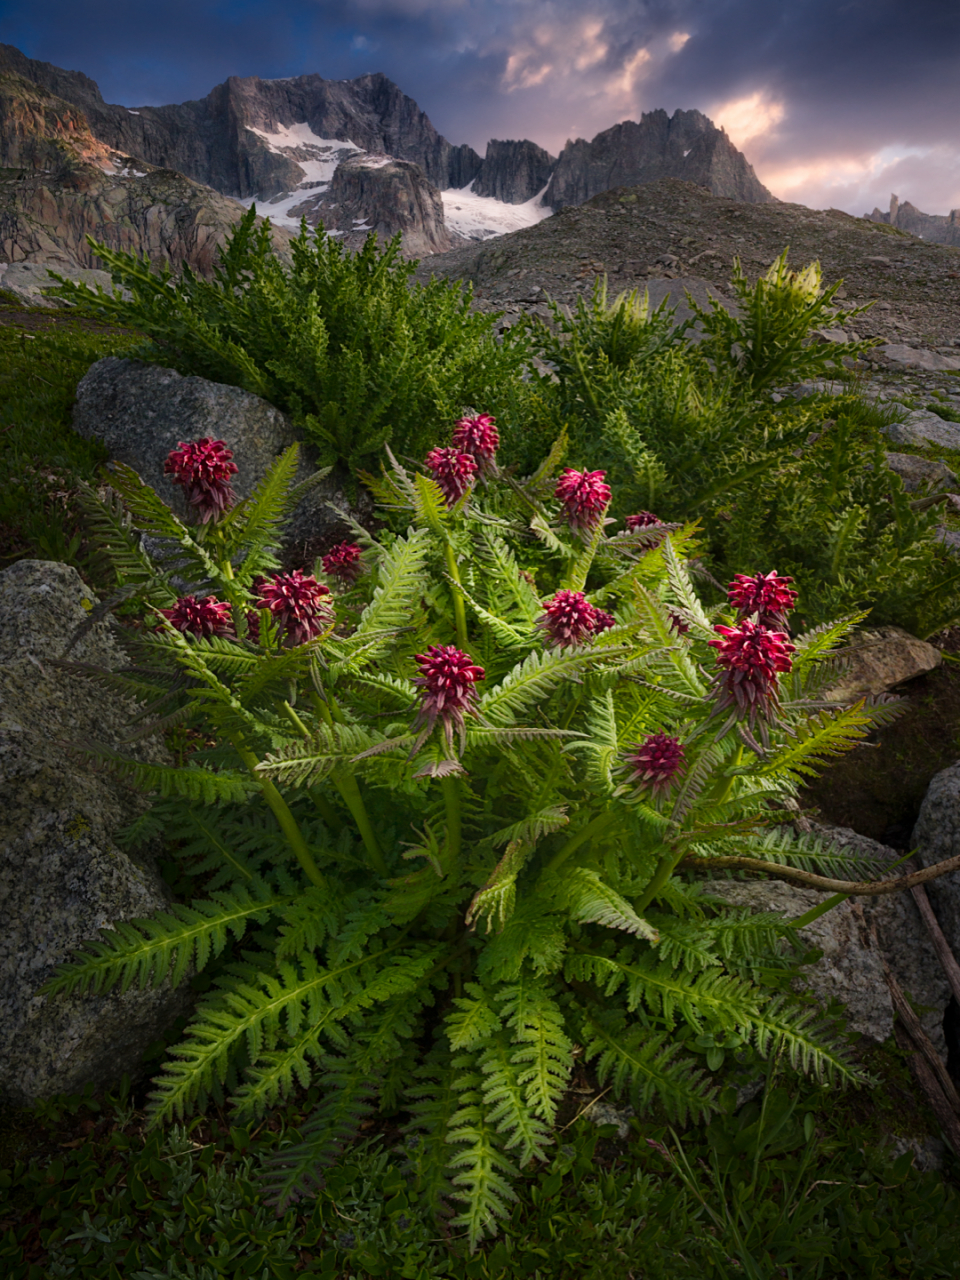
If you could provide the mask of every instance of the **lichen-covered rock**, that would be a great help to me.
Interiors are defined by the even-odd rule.
[[[230,483],[240,499],[250,494],[280,453],[298,438],[287,417],[267,401],[241,389],[139,361],[108,357],[95,363],[79,383],[73,415],[73,428],[87,439],[97,438],[109,449],[112,459],[130,465],[163,499],[182,520],[192,523],[182,491],[163,470],[168,453],[183,441],[192,441],[206,436],[224,440],[233,453],[238,472]],[[283,546],[284,555],[300,551],[300,565],[322,544],[334,540],[345,528],[334,508],[346,509],[349,501],[335,472],[309,493],[290,516]],[[300,465],[296,477],[297,483],[315,472],[315,452],[301,441]],[[369,506],[356,514],[363,515],[373,508]]]
[[[950,989],[910,892],[845,900],[800,931],[806,946],[820,948],[824,956],[803,972],[803,983],[823,1005],[836,998],[847,1008],[850,1029],[877,1043],[883,1043],[893,1031],[893,1007],[883,971],[883,959],[914,1003],[927,1009],[920,1019],[937,1049],[945,1056],[943,1016],[950,999]],[[831,894],[772,880],[750,882],[721,880],[707,882],[709,891],[731,903],[750,907],[754,911],[775,911],[793,920],[825,901]],[[845,828],[821,827],[817,831],[839,847],[870,856],[882,864],[898,859],[895,851]]]
[[[39,996],[37,991],[83,942],[117,921],[147,916],[168,904],[167,894],[147,852],[139,858],[128,857],[113,841],[114,833],[144,810],[145,798],[111,777],[81,763],[61,742],[98,740],[114,747],[137,707],[132,701],[104,693],[102,686],[52,665],[96,601],[72,566],[23,559],[0,573],[0,1004],[0,1094],[20,1105],[91,1083],[100,1085],[135,1071],[142,1052],[188,1005],[188,992],[169,988],[99,995]],[[107,666],[125,666],[125,656],[103,621],[75,646],[70,658]],[[165,762],[165,748],[153,738],[121,750],[144,761]]]
[[[918,860],[925,868],[960,854],[960,760],[934,776],[929,785],[911,839]],[[960,960],[960,872],[950,872],[928,883],[926,887],[929,898],[944,934],[955,956]]]

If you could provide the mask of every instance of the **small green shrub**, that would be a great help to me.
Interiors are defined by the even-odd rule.
[[[282,408],[319,448],[323,463],[370,464],[387,441],[397,453],[422,454],[441,426],[472,403],[496,404],[504,386],[518,378],[527,353],[519,330],[496,342],[491,318],[470,311],[470,292],[437,280],[423,287],[409,282],[417,264],[399,260],[399,236],[381,252],[373,234],[359,253],[349,253],[321,228],[310,234],[305,224],[292,244],[289,264],[275,254],[266,222],[256,227],[253,207],[242,219],[222,250],[213,280],[200,279],[187,267],[174,283],[168,267],[157,273],[135,256],[89,242],[128,298],[67,280],[48,292],[69,302],[78,313],[135,328],[149,338],[133,355],[216,381],[241,387]]]
[[[733,317],[717,302],[696,310],[707,336],[697,344],[686,341],[690,321],[676,327],[665,303],[653,311],[633,293],[608,304],[605,285],[598,283],[589,302],[581,298],[572,316],[554,305],[552,326],[533,324],[534,343],[556,371],[556,384],[540,378],[539,398],[568,429],[573,462],[604,467],[615,484],[614,512],[624,514],[641,506],[668,521],[699,519],[705,535],[705,563],[716,579],[726,579],[763,561],[794,577],[801,587],[803,624],[811,626],[852,610],[870,609],[873,622],[899,624],[924,637],[960,618],[960,569],[938,537],[944,502],[911,497],[885,463],[884,413],[850,395],[774,403],[767,392],[771,385],[837,372],[832,363],[871,344],[807,344],[810,327],[820,324],[839,284],[821,291],[817,263],[796,274],[786,268],[786,253],[751,287],[737,267],[733,279],[742,314]],[[863,308],[854,308],[829,320],[839,325]]]
[[[509,1212],[521,1168],[549,1161],[555,1117],[573,1071],[575,1044],[613,1090],[642,1111],[656,1102],[678,1123],[716,1110],[716,1089],[706,1074],[730,1052],[785,1052],[791,1064],[830,1080],[859,1074],[788,987],[790,925],[709,899],[680,869],[734,854],[771,862],[843,864],[824,841],[784,829],[774,807],[809,773],[891,713],[885,705],[824,710],[814,696],[833,675],[829,655],[855,618],[800,636],[792,657],[782,634],[754,632],[743,597],[720,631],[697,599],[684,566],[695,530],[657,526],[606,535],[607,490],[595,477],[555,476],[559,450],[526,482],[503,476],[477,445],[487,484],[471,491],[469,457],[452,448],[427,460],[438,479],[394,465],[375,486],[380,500],[408,529],[376,539],[357,527],[358,546],[313,566],[332,575],[351,564],[334,598],[312,578],[273,576],[279,519],[293,502],[294,445],[249,499],[191,531],[128,468],[116,467],[112,500],[86,495],[91,522],[131,594],[148,603],[155,626],[125,637],[133,665],[111,674],[68,661],[68,669],[149,700],[130,737],[195,722],[216,742],[179,768],[141,764],[97,744],[76,745],[163,798],[125,834],[131,843],[154,831],[186,841],[183,854],[204,878],[204,896],[147,920],[118,924],[57,973],[48,994],[180,980],[192,963],[212,981],[156,1084],[151,1123],[169,1122],[229,1092],[238,1123],[254,1120],[312,1081],[321,1087],[316,1109],[271,1168],[269,1195],[282,1209],[310,1186],[369,1115],[408,1111],[410,1184],[423,1205],[438,1214],[454,1200],[471,1248]],[[154,565],[127,526],[119,496],[139,528],[168,546]],[[168,575],[172,564],[203,596],[179,596]],[[791,593],[767,583],[776,617],[789,607]],[[760,646],[744,668],[733,661],[743,644]],[[240,959],[227,945],[245,938]]]

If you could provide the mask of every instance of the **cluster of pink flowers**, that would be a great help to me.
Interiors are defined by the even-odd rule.
[[[164,473],[172,475],[174,483],[184,486],[187,503],[195,509],[201,525],[217,518],[236,502],[236,496],[230,484],[230,477],[238,472],[238,467],[232,460],[233,454],[223,441],[204,437],[193,443],[181,442],[176,449],[170,451],[164,465]]]
[[[205,639],[216,635],[233,636],[234,630],[230,605],[211,596],[199,598],[194,595],[179,598],[172,608],[158,610],[179,632],[192,634]]]
[[[269,609],[280,626],[282,637],[292,645],[299,645],[326,630],[334,621],[329,589],[312,575],[304,575],[299,569],[287,574],[276,574],[260,586],[257,607]]]
[[[793,664],[790,655],[795,649],[786,635],[744,619],[738,627],[715,626],[719,639],[709,640],[708,645],[717,648],[717,662],[719,667],[717,711],[733,708],[738,716],[746,716],[752,724],[758,713],[770,720],[778,705],[778,674],[790,672]]]
[[[322,559],[323,570],[329,576],[337,578],[348,584],[355,583],[362,571],[361,557],[362,553],[360,546],[354,543],[344,542],[333,547]]]
[[[467,492],[478,470],[478,465],[471,454],[461,451],[454,447],[438,447],[430,451],[425,459],[425,463],[442,492],[448,508],[454,506]]]
[[[474,714],[478,699],[474,683],[485,678],[485,670],[474,664],[469,655],[454,645],[444,646],[429,646],[427,654],[414,655],[422,673],[412,681],[421,690],[419,712],[413,728],[422,730],[416,749],[421,745],[439,720],[449,749],[453,748],[453,728],[462,736],[465,730],[464,714]]]
[[[738,622],[757,614],[757,621],[762,626],[781,631],[787,631],[787,614],[794,608],[798,593],[788,585],[794,580],[790,577],[781,577],[772,571],[766,574],[749,575],[737,574],[728,589],[728,600],[736,607]]]
[[[659,731],[648,736],[634,751],[626,755],[626,762],[631,772],[632,779],[656,793],[665,793],[681,775],[685,764],[684,748],[678,738]]]
[[[663,523],[658,516],[648,511],[640,511],[642,512],[627,516],[625,520],[627,531],[634,532],[640,529],[654,526],[658,526]]]
[[[582,644],[595,635],[616,625],[616,619],[608,612],[598,609],[590,603],[582,592],[562,589],[544,603],[544,613],[537,622],[537,626],[546,632],[552,645],[563,648]]]
[[[570,528],[586,538],[592,533],[601,519],[611,497],[611,489],[605,482],[604,471],[582,472],[567,468],[557,482],[554,496],[560,500],[563,515]]]
[[[488,414],[481,414],[475,417],[462,417],[457,423],[451,441],[453,448],[472,457],[477,465],[480,475],[486,477],[496,473],[495,455],[500,443],[499,433],[493,417]]]

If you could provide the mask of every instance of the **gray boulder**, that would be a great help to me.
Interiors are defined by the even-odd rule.
[[[102,287],[108,294],[113,292],[112,278],[109,273],[101,270],[79,268],[65,261],[61,263],[52,261],[44,265],[32,262],[20,262],[0,265],[0,290],[9,293],[28,306],[56,307],[60,304],[54,299],[45,297],[42,291],[46,288],[55,286],[58,282],[51,278],[51,272],[71,280],[83,282],[93,288]]]
[[[921,486],[929,485],[938,490],[957,485],[957,476],[940,460],[928,459],[915,455],[888,451],[885,456],[888,467],[902,478],[905,489],[909,492],[917,491]]]
[[[59,745],[59,740],[97,740],[115,747],[137,704],[121,697],[105,697],[101,686],[51,665],[96,602],[73,567],[48,561],[21,560],[0,573],[0,912],[0,1094],[20,1106],[91,1083],[98,1086],[135,1071],[142,1052],[189,1004],[189,993],[164,986],[157,990],[42,996],[37,991],[83,942],[118,921],[147,916],[167,905],[169,898],[148,854],[131,858],[114,844],[112,834],[143,811],[146,800],[105,773],[97,773]],[[107,622],[100,622],[75,646],[70,658],[108,666],[126,665]],[[154,739],[121,750],[146,762],[168,762],[164,747]]]
[[[916,1005],[927,1008],[920,1020],[937,1049],[945,1056],[943,1016],[950,999],[950,990],[910,892],[846,900],[800,930],[805,944],[822,950],[823,957],[803,973],[803,985],[823,1004],[837,998],[847,1008],[849,1029],[879,1044],[893,1034],[893,1007],[884,976],[882,957]],[[754,911],[775,911],[790,919],[797,918],[833,895],[773,880],[757,881],[718,880],[707,882],[708,891],[733,904],[748,906]],[[845,828],[816,827],[819,834],[829,837],[836,846],[876,859],[881,865],[897,859],[897,852]]]
[[[225,440],[239,469],[231,484],[240,499],[249,495],[279,454],[298,438],[287,417],[267,401],[241,389],[139,361],[108,357],[95,363],[79,383],[73,415],[73,428],[86,439],[99,439],[110,451],[111,459],[131,466],[163,499],[180,519],[193,523],[182,490],[163,470],[168,453],[182,442],[208,437]],[[291,515],[281,548],[284,560],[300,566],[347,531],[335,508],[348,509],[348,498],[334,472],[305,497]],[[308,478],[316,469],[316,452],[302,441],[296,483]],[[373,509],[370,503],[352,514],[363,518]]]
[[[928,787],[911,839],[918,860],[925,868],[960,854],[960,760],[934,776]],[[960,961],[960,872],[951,872],[934,880],[926,885],[929,899],[948,943]]]
[[[853,701],[862,697],[882,694],[939,666],[942,661],[942,653],[932,645],[895,626],[883,626],[854,633],[846,650],[849,666],[835,685],[823,694],[827,700],[840,703]]]
[[[931,411],[924,409],[917,409],[909,412],[903,421],[891,424],[885,428],[886,435],[893,443],[924,446],[931,443],[950,449],[960,449],[960,425],[947,421]]]

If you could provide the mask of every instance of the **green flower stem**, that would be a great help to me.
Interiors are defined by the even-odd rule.
[[[736,775],[729,777],[716,799],[716,804],[723,804],[728,800],[736,779]],[[744,751],[744,747],[742,745],[738,747],[735,759],[730,767],[733,768],[739,768],[742,763]]]
[[[272,781],[255,772],[259,762],[254,752],[245,746],[239,734],[227,735],[239,756],[257,782],[283,833],[309,880],[318,887],[326,889],[327,883],[314,860],[292,813]]]
[[[616,812],[607,810],[598,815],[571,837],[547,865],[543,874],[550,875],[578,848],[584,843],[607,828],[615,820]]]
[[[460,856],[462,832],[462,828],[459,781],[456,777],[445,777],[440,780],[444,799],[447,827],[447,837],[449,857],[448,872],[455,866]]]
[[[373,866],[380,875],[386,877],[389,873],[384,857],[380,849],[366,810],[357,780],[352,774],[341,770],[334,770],[331,776],[355,822]]]
[[[660,860],[654,874],[642,895],[634,901],[634,908],[639,913],[645,910],[661,891],[676,867],[685,855],[685,850],[673,851],[664,855]]]
[[[463,597],[460,592],[454,589],[453,594],[457,638],[460,648],[466,650],[468,642],[465,603]],[[461,585],[461,580],[452,545],[448,538],[445,544],[445,557],[448,571],[450,576],[456,584]]]

